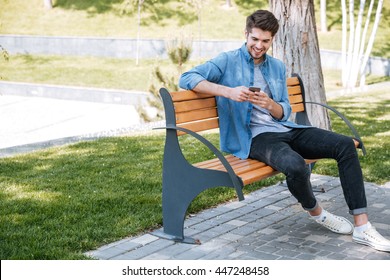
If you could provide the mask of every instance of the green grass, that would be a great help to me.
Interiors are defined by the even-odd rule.
[[[123,14],[122,0],[85,0],[81,1],[67,0],[56,0],[54,10],[44,10],[42,0],[30,0],[28,5],[22,0],[0,0],[0,33],[7,34],[23,34],[57,36],[86,36],[109,37],[122,37],[137,38],[137,16],[135,12]],[[202,39],[244,39],[244,32],[245,18],[253,11],[260,8],[268,9],[268,0],[235,0],[233,8],[228,9],[224,7],[225,0],[204,0],[205,4],[201,14],[201,29],[200,33]],[[193,35],[194,39],[199,39],[198,22],[194,8],[184,7],[176,0],[163,0],[154,2],[149,8],[144,7],[142,15],[142,25],[141,34],[142,38],[160,38],[165,39],[170,38],[174,34],[184,33]],[[327,13],[329,32],[318,32],[320,47],[326,49],[341,50],[341,13],[338,1],[328,1]],[[390,57],[390,45],[388,41],[390,34],[389,26],[390,22],[390,1],[384,1],[383,15],[378,31],[372,54],[376,56]],[[319,26],[319,0],[315,0],[317,26]]]
[[[162,221],[161,196],[161,174],[164,139],[164,134],[146,135],[108,138],[47,149],[23,155],[0,159],[0,230],[0,259],[85,259],[84,252],[128,236],[132,236],[160,226]],[[389,180],[390,174],[390,113],[389,109],[390,95],[387,89],[332,100],[330,103],[346,115],[357,128],[366,145],[368,155],[360,158],[365,180],[381,184]],[[235,198],[234,190],[226,188],[220,188],[203,192],[192,204],[189,211],[196,212],[224,201]],[[212,155],[201,145],[195,144],[191,138],[184,137],[182,141],[186,156],[190,162],[205,160]],[[338,176],[335,161],[323,160],[316,164],[315,173],[334,176]],[[245,193],[284,179],[279,175],[245,188]],[[350,135],[346,125],[331,115],[334,131]],[[216,145],[218,141],[216,133],[207,135]]]
[[[149,85],[151,81],[151,70],[154,66],[158,65],[165,75],[179,76],[176,68],[167,60],[142,60],[137,67],[134,60],[130,59],[100,58],[94,57],[46,56],[16,55],[10,57],[9,61],[2,61],[1,75],[3,81],[43,83],[58,85],[78,86],[104,88],[148,91]],[[341,89],[340,71],[324,69],[324,77],[327,91]],[[390,80],[390,77],[367,76],[367,84],[370,84]],[[189,69],[198,63],[198,61],[191,61],[184,66],[184,70]]]
[[[367,155],[360,158],[363,174],[366,181],[382,184],[390,180],[390,94],[387,88],[370,92],[363,92],[359,94],[339,98],[329,101],[329,105],[333,106],[339,110],[350,119],[361,136],[366,146],[367,151]],[[327,159],[316,166],[315,172],[326,175],[337,176],[337,166]],[[349,128],[345,125],[341,119],[332,116],[332,127],[334,131],[345,134],[350,135]]]
[[[108,138],[92,142],[85,142],[63,147],[49,149],[25,155],[0,160],[0,204],[2,210],[0,216],[1,231],[0,236],[0,259],[84,259],[83,252],[130,235],[134,235],[158,226],[162,221],[161,196],[161,170],[164,136],[160,134],[155,136],[121,137]],[[233,197],[232,190],[211,190],[194,202],[190,211],[197,211]],[[183,139],[188,149],[187,154],[191,160],[205,159],[204,149],[193,145],[189,139]],[[273,181],[263,182],[263,185],[275,181],[275,177]]]
[[[3,81],[39,83],[74,86],[105,88],[147,91],[151,80],[151,69],[158,64],[165,73],[175,73],[176,69],[168,60],[144,60],[136,67],[135,60],[127,59],[102,58],[94,57],[45,56],[18,55],[10,57],[9,61],[2,63],[1,75]]]

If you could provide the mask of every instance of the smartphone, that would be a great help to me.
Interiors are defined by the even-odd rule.
[[[260,92],[261,89],[258,87],[249,87],[249,90],[253,92]]]

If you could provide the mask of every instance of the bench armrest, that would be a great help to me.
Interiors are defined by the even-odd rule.
[[[315,102],[312,102],[306,101],[305,104],[311,104],[318,105],[330,110],[340,117],[348,126],[354,135],[356,139],[360,142],[363,155],[366,155],[366,150],[362,140],[360,136],[357,131],[349,120],[340,112],[334,108],[328,105],[323,104]]]
[[[235,173],[233,169],[229,163],[220,151],[209,141],[205,138],[199,134],[191,130],[185,128],[172,125],[167,125],[166,127],[162,127],[154,128],[155,129],[170,129],[182,131],[192,136],[198,140],[210,149],[221,162],[226,169],[230,177],[236,191],[238,197],[240,201],[244,200],[244,198],[242,190],[243,183],[239,181],[239,178]]]

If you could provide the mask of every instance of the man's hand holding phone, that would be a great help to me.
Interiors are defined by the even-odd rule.
[[[249,95],[249,97],[248,101],[254,104],[256,104],[261,98],[261,93],[260,95],[261,89],[260,87],[249,87],[249,91],[252,93]]]
[[[259,87],[249,87],[249,90],[253,92],[260,92],[261,90],[261,88]]]
[[[251,93],[248,100],[250,102],[253,104],[265,109],[275,118],[280,120],[283,116],[283,109],[281,105],[276,102],[271,98],[264,92],[263,92],[258,88],[256,88],[250,87],[249,90]]]

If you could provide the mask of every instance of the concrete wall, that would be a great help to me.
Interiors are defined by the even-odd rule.
[[[107,38],[81,37],[68,37],[12,35],[0,35],[0,44],[11,54],[53,54],[60,55],[93,56],[123,58],[136,58],[137,50],[137,43],[136,39]],[[223,51],[231,50],[240,47],[243,42],[239,40],[225,41],[218,41],[209,40],[205,41],[197,41],[193,42],[193,48],[192,59],[205,58],[211,58]],[[140,41],[139,54],[139,58],[167,58],[164,40],[143,39]],[[380,76],[390,76],[390,59],[384,58],[372,57],[369,62],[369,73]],[[336,51],[321,50],[321,59],[323,67],[329,69],[341,69],[341,53]]]
[[[137,52],[137,39],[107,38],[81,37],[59,37],[16,35],[0,35],[0,44],[11,54],[48,54],[65,55],[88,56],[123,58],[136,58]],[[213,57],[223,50],[228,50],[240,47],[243,41],[202,41],[201,43],[197,42],[193,42],[193,58],[198,58],[200,49],[202,57]],[[139,58],[167,58],[164,40],[142,39],[139,46]]]
[[[390,76],[390,59],[383,58],[379,57],[370,57],[367,68],[367,73],[379,76]],[[320,50],[321,60],[322,67],[326,69],[342,69],[341,58],[341,52],[328,50]]]

